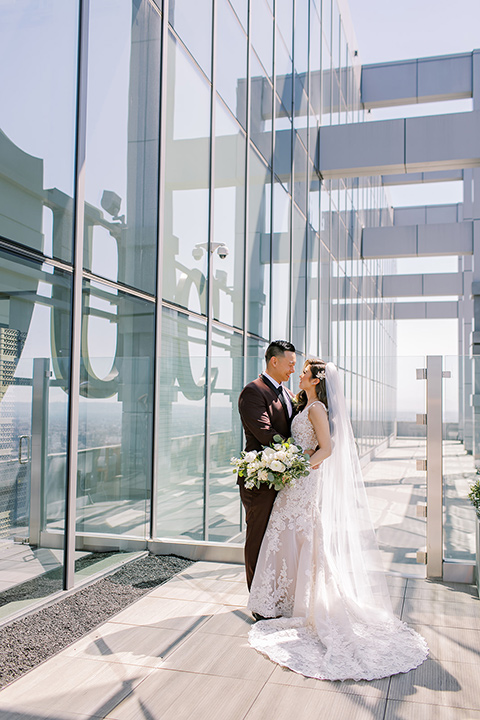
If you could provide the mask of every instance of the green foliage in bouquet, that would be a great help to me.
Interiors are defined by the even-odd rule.
[[[233,471],[245,479],[245,486],[248,490],[266,483],[271,488],[279,490],[294,483],[296,479],[309,474],[310,468],[309,456],[298,446],[294,442],[292,438],[285,440],[277,434],[271,447],[265,447],[260,451],[242,451],[240,458],[233,457],[230,462],[234,467]]]
[[[471,486],[468,496],[476,511],[477,516],[480,518],[480,478],[477,478]]]

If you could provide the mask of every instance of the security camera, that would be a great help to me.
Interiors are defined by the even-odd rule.
[[[101,200],[101,206],[109,215],[114,216],[118,216],[121,206],[122,200],[119,195],[114,192],[115,191],[104,190]]]
[[[199,247],[195,246],[192,250],[192,254],[194,259],[198,261],[199,259],[200,261],[203,255],[203,251],[201,247]]]
[[[226,245],[222,245],[217,248],[217,252],[220,258],[224,259],[228,256],[229,252],[228,248]]]

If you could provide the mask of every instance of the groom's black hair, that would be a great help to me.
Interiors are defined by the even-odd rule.
[[[271,342],[268,347],[265,354],[265,359],[267,364],[273,356],[283,356],[287,352],[296,352],[295,347],[292,343],[282,340],[277,340]]]

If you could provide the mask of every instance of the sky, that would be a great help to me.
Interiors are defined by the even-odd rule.
[[[480,48],[480,0],[380,0],[349,0],[351,15],[358,43],[358,52],[362,64],[367,64],[466,52]],[[458,353],[457,320],[417,321],[406,320],[398,322],[398,355],[405,356],[433,354],[454,355]],[[455,203],[464,201],[462,183],[439,183],[434,185],[397,187],[390,188],[392,206]],[[438,112],[464,112],[472,109],[471,99],[449,103],[429,104],[373,111],[371,120],[405,116],[434,114]],[[412,272],[416,265],[417,272],[457,272],[457,258],[438,258],[412,261],[398,261],[398,273]]]

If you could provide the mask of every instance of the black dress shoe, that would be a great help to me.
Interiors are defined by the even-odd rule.
[[[256,622],[259,621],[273,619],[273,618],[264,617],[258,613],[254,612],[252,612],[252,615],[253,617]]]

